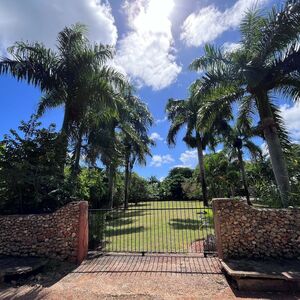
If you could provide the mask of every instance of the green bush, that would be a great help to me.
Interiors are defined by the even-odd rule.
[[[59,135],[55,130],[55,125],[51,125],[47,128],[40,128],[41,123],[37,122],[35,115],[28,123],[22,122],[18,129],[20,131],[11,130],[9,135],[5,135],[0,144],[0,204],[1,214],[32,213],[45,212],[52,211],[67,202],[69,197],[64,185],[64,176],[61,167]]]

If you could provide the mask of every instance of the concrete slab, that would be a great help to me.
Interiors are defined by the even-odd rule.
[[[263,291],[279,291],[300,290],[300,260],[288,260],[284,259],[272,260],[274,259],[266,260],[240,259],[238,260],[231,259],[225,261],[221,261],[221,265],[225,272],[236,284],[238,289],[242,290]]]
[[[16,276],[20,276],[25,274],[29,274],[33,272],[38,270],[47,264],[48,260],[43,258],[33,257],[0,257],[0,282],[4,280],[8,277]]]

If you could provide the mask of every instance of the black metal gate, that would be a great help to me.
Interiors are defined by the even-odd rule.
[[[89,248],[107,252],[136,253],[160,253],[185,254],[189,253],[200,254],[215,254],[215,246],[214,231],[212,209],[203,207],[199,201],[151,201],[129,206],[126,210],[122,208],[116,209],[93,209],[89,210]]]

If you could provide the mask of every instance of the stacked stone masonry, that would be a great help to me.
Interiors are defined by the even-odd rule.
[[[224,259],[229,258],[266,258],[270,257],[283,258],[300,258],[300,209],[295,208],[283,209],[267,209],[255,208],[248,205],[243,201],[227,199],[214,199],[213,204],[215,228],[217,243],[217,248],[219,257]]]
[[[36,256],[54,258],[76,262],[81,262],[82,258],[87,250],[87,202],[72,202],[51,214],[27,215],[18,215],[0,216],[0,255],[21,256]]]

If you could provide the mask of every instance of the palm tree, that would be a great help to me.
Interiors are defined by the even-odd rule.
[[[252,205],[250,197],[247,178],[245,170],[245,165],[243,157],[243,149],[247,150],[253,158],[262,157],[262,152],[259,146],[256,145],[251,139],[254,135],[254,131],[247,126],[243,126],[244,120],[238,120],[238,122],[233,126],[223,120],[222,128],[222,132],[225,152],[229,155],[230,159],[237,158],[239,166],[245,193],[248,205]]]
[[[197,119],[198,113],[199,105],[191,98],[187,100],[179,100],[169,99],[169,100],[166,106],[166,111],[168,115],[168,118],[171,122],[171,126],[168,133],[167,139],[168,145],[175,145],[175,139],[180,129],[186,125],[186,133],[184,139],[183,139],[188,146],[192,148],[196,148],[198,155],[198,160],[200,172],[200,180],[202,189],[203,201],[204,205],[208,206],[207,190],[207,186],[205,178],[204,159],[203,152],[208,144],[213,143],[214,138],[212,134],[208,131],[204,132],[199,131],[197,127]]]
[[[151,155],[150,148],[155,143],[148,137],[148,131],[153,122],[153,119],[147,106],[138,97],[131,95],[131,88],[125,96],[126,104],[122,113],[120,113],[120,127],[122,131],[122,138],[124,153],[125,178],[124,187],[125,194],[124,208],[127,210],[130,191],[131,176],[133,167],[136,161],[140,164],[146,164],[146,155]]]
[[[122,145],[116,130],[117,121],[109,114],[107,119],[107,115],[104,113],[105,116],[99,116],[99,122],[94,124],[89,128],[87,145],[84,148],[86,156],[86,160],[94,166],[99,158],[106,167],[106,171],[108,180],[108,205],[111,210],[114,204],[114,184],[115,174],[117,167],[121,164],[122,154],[120,150]]]
[[[260,127],[268,146],[273,170],[280,193],[283,206],[288,206],[290,193],[289,178],[283,148],[287,141],[287,136],[280,118],[279,110],[272,101],[271,94],[278,92],[295,100],[299,100],[300,84],[300,50],[298,44],[300,29],[300,2],[295,0],[289,0],[279,9],[274,8],[268,16],[264,16],[257,10],[248,11],[240,27],[242,37],[240,49],[232,53],[224,53],[222,49],[207,45],[204,56],[195,60],[190,67],[195,70],[204,69],[206,72],[203,78],[203,84],[199,93],[206,93],[213,91],[201,112],[209,119],[209,114],[217,107],[226,105],[230,106],[234,102],[239,101],[241,114],[249,116],[255,108],[260,117]]]
[[[112,68],[106,65],[107,60],[113,58],[113,51],[110,46],[96,45],[98,44],[91,45],[86,35],[87,31],[85,26],[81,24],[76,24],[69,27],[65,27],[58,35],[57,42],[57,50],[55,51],[48,49],[41,43],[32,43],[18,42],[8,50],[12,58],[2,58],[0,64],[0,74],[8,73],[20,80],[24,80],[40,88],[43,94],[39,104],[38,111],[40,115],[44,113],[46,109],[64,105],[64,116],[61,130],[62,154],[62,160],[64,165],[67,153],[68,141],[72,134],[78,141],[75,153],[75,163],[74,170],[78,169],[81,140],[85,130],[83,121],[90,106],[110,106],[114,105],[115,93],[115,88],[124,85],[124,78]]]
[[[98,122],[92,122],[88,127],[88,139],[86,147],[87,160],[94,165],[99,157],[103,163],[107,168],[107,172],[109,180],[109,207],[113,208],[113,194],[114,178],[117,167],[123,164],[125,165],[125,208],[128,208],[128,199],[130,183],[130,178],[133,166],[136,160],[140,163],[145,163],[145,159],[146,155],[151,155],[149,147],[153,143],[148,136],[148,130],[152,123],[152,117],[146,105],[138,98],[134,96],[127,90],[128,94],[118,95],[118,99],[116,99],[116,110],[115,112],[110,109],[99,111],[97,115],[92,117]]]
[[[219,152],[210,154],[205,156],[205,168],[207,176],[207,180],[209,189],[209,193],[213,198],[217,198],[224,197],[224,193],[231,193],[232,197],[235,193],[235,187],[238,181],[237,182],[238,175],[233,165],[229,163],[228,158],[223,150]]]

